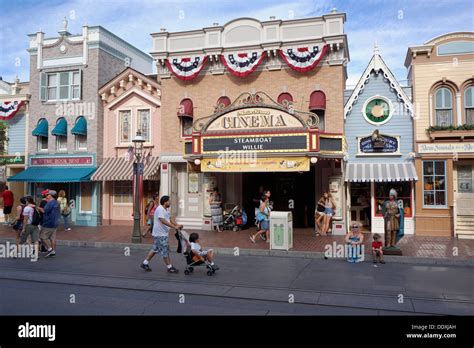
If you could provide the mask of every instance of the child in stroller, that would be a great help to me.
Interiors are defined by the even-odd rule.
[[[208,270],[206,275],[211,276],[220,268],[214,263],[214,254],[212,249],[207,250],[203,250],[199,242],[199,233],[192,233],[189,237],[185,231],[179,230],[176,234],[176,238],[179,240],[178,250],[177,250],[179,254],[182,250],[185,256],[187,265],[184,273],[188,275],[193,272],[195,266],[206,265]]]
[[[231,210],[225,209],[224,216],[224,220],[223,225],[224,229],[232,229],[233,231],[237,231],[241,230],[243,226],[247,223],[247,216],[245,212],[241,209],[240,205],[237,204],[232,206],[234,207]]]

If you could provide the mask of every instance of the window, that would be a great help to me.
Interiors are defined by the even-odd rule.
[[[323,130],[324,132],[325,126],[325,116],[326,100],[325,93],[321,91],[313,91],[310,96],[309,110],[317,115],[319,119],[319,129]]]
[[[83,150],[87,150],[87,135],[76,135],[75,138],[75,149],[78,151]]]
[[[92,186],[93,184],[89,182],[81,182],[80,185],[80,211],[83,212],[92,212]]]
[[[150,111],[148,110],[138,110],[138,120],[139,122],[138,127],[141,131],[141,133],[146,142],[150,142]]]
[[[380,183],[375,183],[375,215],[382,217],[382,209],[383,203],[389,199],[389,193],[392,188],[397,191],[397,199],[399,206],[403,206],[404,212],[405,217],[412,217],[412,202],[411,198],[412,182],[382,182]]]
[[[67,151],[67,137],[65,136],[56,136],[56,147],[57,151]]]
[[[119,114],[120,129],[119,138],[120,143],[129,143],[131,140],[131,111],[127,110],[125,111],[120,111]]]
[[[37,151],[48,151],[48,137],[41,136],[37,136]]]
[[[64,71],[66,72],[48,73],[45,75],[46,79],[41,78],[41,99],[50,101],[61,100],[79,100],[81,97],[81,71]],[[46,85],[47,94],[48,95],[44,96],[43,92],[44,82]]]
[[[423,203],[425,207],[446,207],[446,166],[445,161],[423,161]]]
[[[193,118],[189,117],[181,117],[181,123],[182,137],[188,137],[192,135],[193,129]]]
[[[132,192],[132,181],[115,181],[113,185],[114,203],[133,203]]]
[[[474,86],[469,86],[465,91],[464,95],[465,113],[465,123],[468,125],[474,125]]]
[[[435,118],[436,126],[451,126],[453,123],[453,117],[452,119],[453,110],[452,105],[453,103],[451,90],[445,87],[437,89],[435,96]]]

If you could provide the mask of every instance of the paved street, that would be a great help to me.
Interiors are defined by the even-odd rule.
[[[173,263],[182,271],[177,275],[167,274],[161,260],[157,258],[150,263],[153,271],[148,274],[138,267],[146,254],[145,250],[131,250],[131,256],[125,256],[122,248],[101,248],[59,247],[57,259],[41,259],[37,262],[32,262],[28,259],[0,259],[0,313],[8,315],[19,314],[105,314],[118,315],[122,314],[221,315],[272,315],[291,314],[314,315],[352,315],[447,314],[474,315],[474,278],[471,266],[456,265],[450,266],[421,264],[389,263],[375,267],[369,262],[349,264],[341,260],[329,260],[292,257],[242,256],[218,255],[217,261],[221,268],[215,276],[210,277],[205,274],[204,268],[197,268],[192,275],[183,275],[184,261],[182,255],[172,254]]]

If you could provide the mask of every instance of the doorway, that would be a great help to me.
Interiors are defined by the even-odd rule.
[[[371,227],[371,183],[367,182],[350,182],[350,213],[351,221],[355,221],[360,223],[363,228],[370,231]]]
[[[456,194],[457,210],[457,217],[462,216],[470,217],[474,217],[474,211],[472,208],[474,205],[474,190],[473,186],[474,168],[474,162],[470,161],[459,161],[456,168],[457,170],[457,190]]]

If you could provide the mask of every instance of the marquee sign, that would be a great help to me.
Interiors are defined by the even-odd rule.
[[[275,109],[262,107],[257,107],[253,108],[248,108],[232,111],[223,115],[211,122],[207,128],[207,131],[256,130],[264,130],[274,128],[280,129],[297,128],[303,128],[304,126],[301,120],[287,112]]]
[[[252,135],[246,136],[225,136],[219,137],[215,136],[202,138],[202,153],[217,153],[229,151],[236,151],[243,152],[247,151],[264,152],[301,152],[308,151],[309,147],[308,133],[303,133],[293,134],[289,134]]]
[[[358,138],[359,144],[359,153],[365,153],[369,154],[376,153],[395,153],[399,152],[399,138],[386,135],[382,135],[375,139],[373,135]]]
[[[255,157],[257,156],[245,158],[238,157],[208,158],[203,158],[201,161],[201,171],[204,172],[285,172],[306,171],[310,171],[310,161],[308,157]]]

